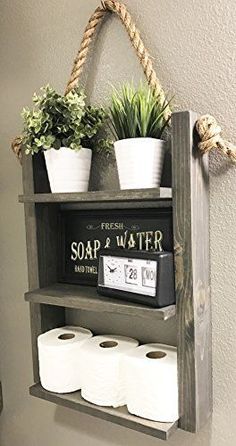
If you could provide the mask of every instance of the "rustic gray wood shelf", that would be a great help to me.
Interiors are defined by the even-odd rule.
[[[58,394],[46,391],[38,383],[30,388],[30,393],[31,395],[57,404],[63,406],[109,421],[119,425],[127,427],[133,430],[141,432],[161,439],[166,440],[174,433],[177,428],[178,424],[177,422],[173,423],[160,423],[151,421],[134,416],[128,413],[127,409],[124,406],[116,409],[108,407],[103,407],[94,405],[84,400],[81,396],[80,392],[76,392],[71,394]]]
[[[149,207],[158,208],[166,208],[172,206],[172,188],[158,188],[156,189],[128,190],[118,191],[94,191],[83,193],[41,193],[22,195],[19,196],[19,202],[26,203],[40,203],[45,204],[49,203],[67,206],[67,205],[71,207],[74,203],[75,208],[79,208],[84,210],[101,209],[123,209],[128,208],[130,209],[139,207],[142,208],[151,208]]]
[[[67,321],[66,308],[100,312],[100,317],[106,318],[108,313],[127,314],[131,317],[142,317],[148,320],[153,319],[159,323],[170,318],[176,314],[178,358],[179,402],[180,417],[178,427],[187,431],[196,432],[202,428],[211,415],[212,411],[211,305],[209,287],[208,178],[208,155],[202,156],[197,148],[195,125],[198,117],[195,113],[187,111],[172,114],[172,188],[163,188],[147,190],[93,192],[74,194],[50,194],[44,165],[40,157],[23,157],[23,194],[19,200],[24,203],[26,230],[29,290],[25,297],[30,304],[34,380],[34,384],[29,393],[40,398],[93,415],[165,440],[177,429],[177,423],[167,424],[155,423],[129,415],[125,409],[100,408],[82,400],[79,392],[71,395],[59,395],[48,392],[39,385],[39,374],[37,350],[37,335],[53,328],[65,325]],[[96,290],[58,284],[57,269],[57,246],[58,212],[71,206],[80,209],[147,209],[167,207],[172,208],[176,278],[176,305],[160,310],[155,310],[144,306],[96,297]]]
[[[161,200],[170,200],[172,197],[172,188],[162,188],[146,189],[115,191],[94,191],[78,193],[42,193],[22,195],[19,196],[19,201],[23,203],[41,203],[82,202],[91,202],[95,203],[100,202],[106,202],[139,201],[147,201],[160,199]]]
[[[25,300],[29,302],[43,304],[59,306],[83,310],[92,311],[113,313],[152,319],[159,320],[166,320],[174,316],[175,316],[175,305],[171,305],[167,307],[159,309],[155,309],[147,306],[108,298],[98,295],[95,287],[83,286],[57,283],[51,286],[28,292],[25,295]]]

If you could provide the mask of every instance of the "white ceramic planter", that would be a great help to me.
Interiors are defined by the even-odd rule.
[[[120,140],[114,143],[120,186],[121,189],[155,188],[160,186],[164,156],[165,141],[152,138],[141,138],[131,138]]]
[[[52,193],[71,192],[84,192],[88,191],[89,178],[90,174],[92,153],[91,149],[82,148],[81,150],[75,151],[66,147],[61,147],[59,150],[51,149],[45,151],[44,153],[51,191]]]

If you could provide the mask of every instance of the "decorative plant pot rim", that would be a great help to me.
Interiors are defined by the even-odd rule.
[[[163,143],[167,143],[166,142],[165,140],[160,138],[146,137],[134,137],[132,138],[126,138],[120,139],[115,141],[115,143],[126,141],[130,141],[130,142],[132,141],[143,140],[147,141],[145,140],[158,141]]]
[[[47,152],[53,149],[54,150],[58,152],[62,149],[68,149],[76,153],[78,153],[82,150],[87,150],[91,152],[92,152],[92,149],[85,147],[81,147],[81,148],[76,150],[66,146],[62,146],[58,149],[57,149],[53,147],[52,147],[48,149],[45,149],[42,151]]]
[[[54,157],[54,159],[58,159],[62,157],[65,157],[65,159],[70,159],[72,163],[74,159],[75,162],[77,158],[78,159],[91,160],[92,156],[92,149],[82,147],[82,148],[78,150],[72,149],[69,147],[61,147],[60,149],[56,149],[52,147],[52,148],[43,151],[45,157],[48,158]]]

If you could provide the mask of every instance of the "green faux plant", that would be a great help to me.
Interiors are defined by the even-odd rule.
[[[85,101],[86,97],[84,91],[77,87],[65,96],[59,94],[51,87],[48,85],[41,88],[42,94],[40,95],[34,94],[33,99],[34,107],[32,111],[28,108],[23,108],[22,115],[24,122],[23,135],[23,143],[27,155],[37,153],[42,150],[47,150],[51,148],[60,149],[60,147],[68,147],[74,150],[80,150],[82,147],[101,150],[109,150],[110,144],[109,140],[99,139],[99,134],[106,122],[107,115],[103,108],[87,105]]]
[[[148,137],[160,139],[169,121],[165,117],[165,110],[169,104],[168,100],[163,106],[160,100],[155,94],[151,88],[140,83],[136,90],[132,83],[130,84],[126,84],[119,90],[114,88],[113,91],[111,101],[111,105],[109,109],[110,113],[110,118],[111,130],[115,138],[118,140],[129,138]]]

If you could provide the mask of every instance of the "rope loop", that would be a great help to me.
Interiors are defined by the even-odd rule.
[[[158,99],[162,105],[167,104],[165,93],[157,76],[153,66],[152,59],[141,38],[140,33],[132,19],[125,5],[115,0],[102,0],[100,6],[98,6],[90,18],[84,32],[79,51],[76,56],[67,86],[66,85],[65,95],[67,94],[78,85],[82,73],[87,59],[89,50],[93,39],[100,24],[108,13],[114,13],[119,17],[127,32],[130,40],[135,50],[149,85],[158,97]],[[209,115],[204,115],[197,121],[196,126],[200,139],[199,148],[203,154],[211,151],[217,149],[219,150],[234,163],[236,162],[236,147],[224,140],[221,135],[221,129],[217,124],[215,118]],[[12,148],[18,159],[21,161],[21,155],[22,137],[16,137],[12,143]],[[169,105],[167,105],[164,114],[165,119],[169,120],[171,113]]]
[[[114,0],[103,0],[100,5],[95,11],[90,18],[87,26],[84,32],[80,48],[74,62],[70,78],[66,87],[65,94],[68,94],[72,89],[76,87],[79,81],[85,65],[92,40],[95,35],[97,28],[103,20],[107,13],[113,12],[119,17],[127,32],[130,40],[135,50],[141,64],[148,83],[158,97],[161,104],[163,105],[167,103],[165,94],[153,66],[152,59],[141,38],[140,33],[132,19],[130,14],[124,4]],[[171,114],[170,108],[167,104],[165,111],[165,119],[168,120]]]

